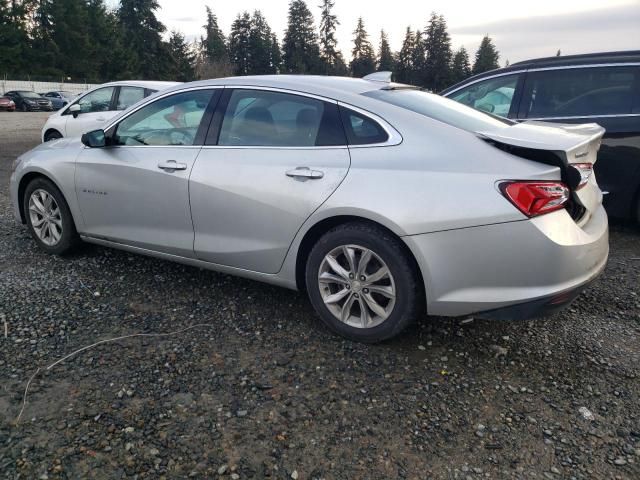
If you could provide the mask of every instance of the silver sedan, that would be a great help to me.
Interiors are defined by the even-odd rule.
[[[147,98],[114,118],[102,129],[40,145],[15,161],[11,181],[11,196],[17,220],[26,224],[37,244],[47,253],[64,254],[83,241],[228,273],[305,291],[322,320],[334,331],[353,340],[376,342],[395,336],[420,314],[510,319],[542,315],[569,303],[604,268],[608,254],[608,226],[593,168],[603,131],[598,125],[549,125],[541,123],[514,123],[404,85],[391,83],[387,74],[375,74],[364,79],[302,76],[268,76],[219,79],[180,85]]]

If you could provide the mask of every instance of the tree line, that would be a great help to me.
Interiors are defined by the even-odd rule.
[[[346,61],[336,39],[336,29],[340,22],[334,12],[335,0],[322,0],[319,6],[320,20],[317,28],[312,11],[304,0],[292,0],[289,5],[286,31],[281,42],[260,10],[238,13],[227,36],[220,27],[215,12],[207,5],[203,14],[204,23],[201,37],[190,43],[180,31],[168,31],[156,14],[160,7],[157,0],[120,0],[117,8],[109,8],[104,0],[0,0],[0,72],[12,75],[52,76],[97,81],[127,79],[146,79],[186,81],[232,75],[283,73],[363,76],[378,70],[394,71],[394,81],[417,85],[438,91],[471,75],[498,68],[499,53],[488,35],[483,38],[472,62],[463,46],[454,53],[444,17],[433,12],[423,28],[407,27],[400,50],[393,53],[386,31],[382,30],[375,48],[362,17],[358,19],[354,30],[350,61]]]

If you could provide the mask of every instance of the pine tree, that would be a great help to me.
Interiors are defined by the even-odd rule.
[[[395,63],[386,32],[383,30],[381,30],[380,37],[380,41],[377,60],[377,71],[389,71],[393,72],[395,67]]]
[[[336,28],[340,23],[332,12],[335,2],[332,0],[324,0],[320,6],[321,10],[320,33],[319,37],[320,49],[320,58],[322,62],[324,73],[328,75],[345,75],[347,72],[346,65],[342,54],[337,47],[337,41],[335,36]]]
[[[251,18],[250,25],[250,35],[249,42],[250,60],[248,68],[248,74],[252,75],[277,73],[277,66],[274,65],[273,58],[274,35],[265,18],[259,10],[256,10]]]
[[[415,35],[411,29],[411,27],[407,27],[406,33],[402,45],[401,50],[398,52],[396,61],[397,81],[401,83],[411,84],[414,80],[415,74],[413,64],[413,55],[415,47]]]
[[[499,68],[498,59],[499,61],[499,54],[494,45],[490,37],[487,34],[482,40],[475,56],[475,62],[473,66],[473,75]]]
[[[353,77],[360,78],[375,71],[376,64],[374,50],[368,37],[362,17],[359,17],[356,28],[354,32],[354,47],[352,51],[352,59],[350,63],[350,69]]]
[[[93,65],[91,69],[92,73],[87,79],[99,83],[106,81],[132,78],[135,59],[131,50],[124,46],[122,31],[119,25],[117,14],[112,10],[107,9],[104,0],[88,0],[88,30],[92,43],[89,50],[89,62]]]
[[[10,2],[7,0],[0,0],[0,67],[3,71],[11,73],[25,73],[32,67],[27,60],[27,55],[29,48],[29,39],[27,35],[27,12],[22,3],[18,2]]]
[[[561,56],[561,49],[558,49],[556,55],[557,56]]]
[[[195,79],[194,67],[195,55],[191,50],[189,45],[186,41],[184,35],[174,30],[172,31],[168,42],[169,50],[172,62],[172,77],[177,81],[187,82]]]
[[[218,24],[217,16],[212,11],[210,7],[206,6],[207,23],[203,27],[205,30],[205,36],[201,39],[201,43],[204,56],[210,62],[219,62],[228,60],[228,54],[225,36],[224,35]]]
[[[425,82],[426,60],[426,44],[422,32],[417,30],[414,37],[414,45],[411,54],[412,74],[412,84],[419,86],[424,86]]]
[[[251,71],[251,64],[252,60],[251,55],[251,15],[246,11],[241,14],[238,14],[231,27],[231,32],[229,38],[229,53],[231,62],[234,68],[235,75],[249,75]]]
[[[282,70],[282,54],[279,42],[275,33],[272,33],[271,40],[270,57],[273,68],[273,73],[280,73]]]
[[[461,47],[455,54],[453,58],[451,70],[451,83],[457,83],[463,81],[471,75],[471,68],[469,59],[468,54],[465,48]]]
[[[425,45],[426,55],[424,79],[424,86],[433,91],[438,92],[448,86],[451,82],[451,66],[452,56],[450,36],[447,31],[446,21],[443,16],[432,13],[430,19],[429,24],[425,30]]]
[[[155,12],[160,8],[158,0],[121,0],[118,15],[121,27],[123,31],[125,45],[129,48],[134,57],[134,74],[144,79],[170,79],[171,60],[168,47],[162,40],[161,36],[167,28],[156,18]]]
[[[288,73],[321,73],[322,69],[320,58],[320,54],[318,38],[315,32],[313,17],[311,12],[303,0],[292,0],[289,5],[288,18],[288,23],[283,42],[283,60],[284,70]]]

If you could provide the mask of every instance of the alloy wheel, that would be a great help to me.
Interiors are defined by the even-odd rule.
[[[62,218],[59,206],[53,196],[43,189],[37,189],[30,195],[28,208],[31,224],[36,235],[45,245],[50,246],[56,245],[62,237],[63,230],[62,223]]]
[[[396,298],[396,290],[394,278],[385,262],[375,252],[365,247],[351,244],[337,247],[326,254],[320,265],[318,273],[318,285],[322,299],[327,309],[340,321],[352,327],[359,328],[373,328],[384,322],[392,313]]]

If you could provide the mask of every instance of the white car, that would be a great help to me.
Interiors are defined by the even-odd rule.
[[[103,84],[79,96],[72,102],[49,117],[42,131],[41,138],[43,142],[65,137],[75,137],[92,130],[99,128],[119,112],[124,110],[146,97],[154,93],[179,84],[181,82],[139,81],[120,81]]]

